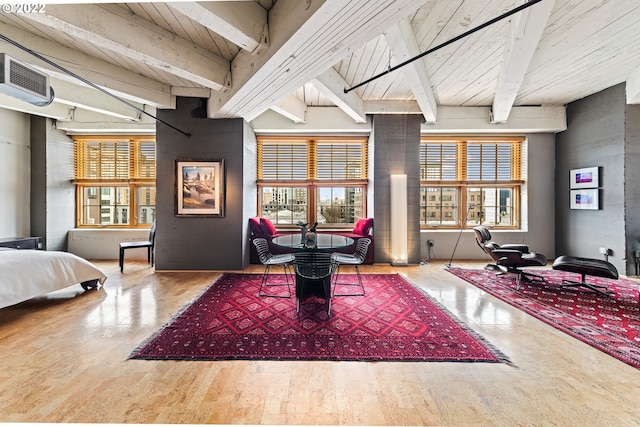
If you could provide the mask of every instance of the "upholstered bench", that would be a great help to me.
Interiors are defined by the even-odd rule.
[[[563,287],[584,287],[605,295],[609,296],[608,293],[602,290],[605,286],[590,284],[585,281],[585,275],[593,276],[611,279],[619,279],[618,272],[614,265],[606,261],[602,260],[569,256],[563,255],[555,259],[552,268],[557,270],[581,274],[581,281],[563,280]]]

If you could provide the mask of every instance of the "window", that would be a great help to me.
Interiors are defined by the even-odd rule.
[[[461,138],[423,137],[421,141],[420,156],[421,191],[420,206],[421,212],[420,217],[421,227],[460,228],[466,217],[465,228],[482,224],[493,227],[516,228],[520,223],[520,200],[521,188],[524,183],[522,179],[522,138],[503,138],[499,137],[477,138]]]
[[[103,227],[134,226],[151,224],[155,218],[156,184],[155,137],[133,137],[129,138],[113,137],[91,137],[83,136],[74,138],[75,146],[75,176],[77,207],[77,227]]]
[[[326,224],[335,227],[350,227],[361,217],[366,217],[367,161],[367,140],[363,138],[324,138],[320,139],[276,137],[259,137],[257,152],[258,200],[260,216],[269,217],[277,226],[295,225],[299,222]]]

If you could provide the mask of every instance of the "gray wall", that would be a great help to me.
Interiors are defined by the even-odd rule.
[[[555,134],[526,134],[526,148],[523,153],[523,160],[526,170],[526,181],[522,191],[522,204],[521,228],[517,230],[492,230],[492,236],[495,241],[501,243],[527,243],[532,251],[545,255],[551,262],[554,258],[556,253],[555,246],[555,203],[554,199],[555,189]],[[450,260],[453,253],[456,259],[489,260],[488,256],[478,247],[472,230],[457,231],[447,230],[424,230],[421,234],[421,247],[422,259],[426,260],[431,259]],[[434,246],[430,252],[427,245],[429,239],[434,241]]]
[[[373,172],[374,178],[374,234],[375,238],[374,263],[391,262],[390,249],[390,179],[390,174],[407,174],[407,197],[408,206],[407,210],[408,226],[408,263],[413,264],[419,263],[421,255],[420,250],[419,202],[420,190],[419,161],[420,127],[422,116],[418,115],[375,115],[373,119],[373,131],[369,142],[373,141],[375,168]]]
[[[74,159],[73,140],[63,132],[56,130],[51,119],[41,117],[31,116],[31,201],[30,205],[31,235],[42,237],[44,246],[47,250],[67,250],[67,235],[69,230],[75,228],[75,187],[72,183],[74,176]]]
[[[638,220],[632,213],[637,212],[640,204],[638,192],[634,183],[638,183],[636,166],[640,156],[638,126],[639,113],[638,106],[626,106],[625,85],[618,85],[570,104],[567,109],[568,130],[557,135],[556,154],[557,169],[556,176],[556,247],[559,254],[603,259],[598,249],[605,246],[613,251],[608,260],[624,275],[633,272],[633,263],[630,254],[635,248],[640,237]],[[570,210],[569,205],[569,177],[571,169],[598,166],[600,170],[600,210]]]
[[[0,237],[7,237],[30,236],[30,159],[31,155],[30,138],[30,122],[29,115],[0,108],[0,153]]]
[[[626,105],[625,130],[625,134],[626,144],[624,176],[625,188],[625,212],[627,260],[627,274],[635,274],[635,265],[634,260],[636,251],[640,249],[640,184],[640,139],[640,105]]]
[[[157,200],[156,269],[161,270],[192,270],[241,269],[246,266],[248,258],[246,252],[247,217],[245,187],[248,178],[244,176],[246,146],[253,136],[247,134],[247,127],[243,119],[206,119],[205,100],[190,98],[178,98],[176,109],[158,111],[158,118],[186,132],[192,133],[190,138],[161,123],[157,122]],[[225,168],[226,195],[224,217],[175,217],[175,161],[179,159],[223,159]]]

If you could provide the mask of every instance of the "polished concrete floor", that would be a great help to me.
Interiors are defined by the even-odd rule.
[[[162,326],[218,276],[219,272],[157,272],[143,261],[126,261],[124,274],[119,272],[117,261],[95,261],[96,265],[109,275],[103,290],[85,292],[78,286],[0,310],[0,422],[259,424],[294,425],[379,425],[630,426],[640,424],[640,371],[619,361],[515,309],[446,272],[444,261],[431,261],[423,265],[392,267],[388,265],[362,266],[362,272],[398,272],[422,288],[509,357],[514,365],[485,363],[250,361],[225,361],[211,362],[127,360],[132,350]],[[484,262],[453,262],[459,267],[482,267]],[[250,266],[246,272],[262,272],[262,266]]]

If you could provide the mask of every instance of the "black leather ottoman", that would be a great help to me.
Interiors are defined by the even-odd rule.
[[[613,279],[619,279],[618,272],[614,265],[606,261],[602,260],[569,256],[564,255],[555,259],[552,268],[557,270],[581,274],[581,281],[563,280],[563,287],[584,287],[608,296],[610,294],[602,290],[605,286],[600,286],[588,283],[584,280],[586,275]]]

